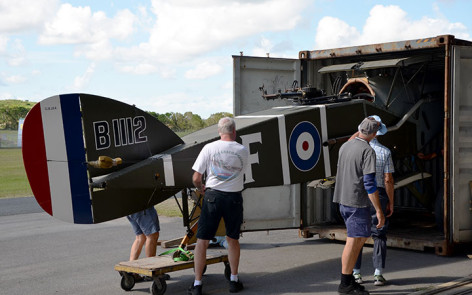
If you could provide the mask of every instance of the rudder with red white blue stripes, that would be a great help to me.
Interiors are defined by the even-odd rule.
[[[79,94],[70,94],[50,97],[35,105],[26,117],[23,127],[23,158],[26,172],[32,188],[33,193],[39,205],[49,214],[61,220],[73,223],[84,224],[93,223],[90,190],[88,184],[86,156],[83,135],[82,120]]]

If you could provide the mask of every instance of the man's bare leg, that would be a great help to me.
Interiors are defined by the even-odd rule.
[[[132,245],[130,253],[130,261],[137,260],[141,253],[143,245],[144,246],[146,239],[145,235],[143,234],[136,236],[136,238]]]
[[[209,245],[209,240],[207,240],[197,239],[197,243],[194,252],[194,264],[195,280],[200,281],[202,280],[203,272],[204,268],[206,264],[206,252]]]
[[[159,236],[159,232],[157,232],[146,236],[145,250],[146,256],[147,257],[152,257],[156,256],[157,241],[158,241]]]
[[[342,274],[349,275],[351,275],[356,262],[358,256],[362,247],[367,239],[368,238],[354,238],[348,237],[342,254]]]
[[[238,275],[238,271],[240,258],[240,247],[239,240],[233,239],[227,236],[226,235],[226,239],[228,243],[228,257],[231,269],[231,274],[234,275]]]

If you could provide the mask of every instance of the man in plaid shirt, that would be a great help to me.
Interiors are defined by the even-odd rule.
[[[376,179],[382,210],[386,218],[384,227],[378,228],[372,226],[371,232],[374,241],[373,256],[373,265],[375,269],[374,276],[374,285],[379,286],[385,285],[386,281],[383,275],[383,269],[385,265],[387,246],[386,247],[387,236],[386,236],[389,223],[388,218],[393,214],[394,206],[394,182],[392,174],[394,171],[394,167],[390,150],[378,142],[377,137],[370,141],[370,143],[376,154]],[[362,258],[362,248],[354,268],[353,273],[357,283],[363,283],[362,277],[360,273]],[[377,136],[384,135],[387,131],[385,124],[383,124],[379,116],[374,115],[373,118],[381,124],[381,127],[377,133]],[[372,206],[372,224],[375,225],[377,222],[375,211]]]

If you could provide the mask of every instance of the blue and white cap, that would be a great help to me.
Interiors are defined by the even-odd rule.
[[[359,132],[361,132],[367,135],[372,133],[376,131],[378,133],[375,135],[383,135],[387,133],[387,128],[385,124],[383,124],[380,117],[376,115],[372,115],[364,119],[358,127]],[[374,120],[379,123],[379,125],[374,127],[369,124],[369,120]]]
[[[380,123],[381,127],[380,128],[377,132],[377,135],[383,135],[387,133],[387,129],[385,124],[381,122],[383,121],[381,119],[380,117],[376,115],[372,115],[371,117],[373,117],[376,121]]]

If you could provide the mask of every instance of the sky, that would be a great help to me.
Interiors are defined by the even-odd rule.
[[[472,40],[472,0],[403,1],[279,0],[104,0],[98,1],[62,0],[0,0],[0,99],[19,99],[37,102],[54,95],[70,93],[87,93],[111,98],[134,105],[143,110],[161,113],[191,111],[205,119],[216,112],[233,112],[233,55],[264,56],[297,59],[299,51],[325,49],[422,38],[450,34],[460,39]]]

